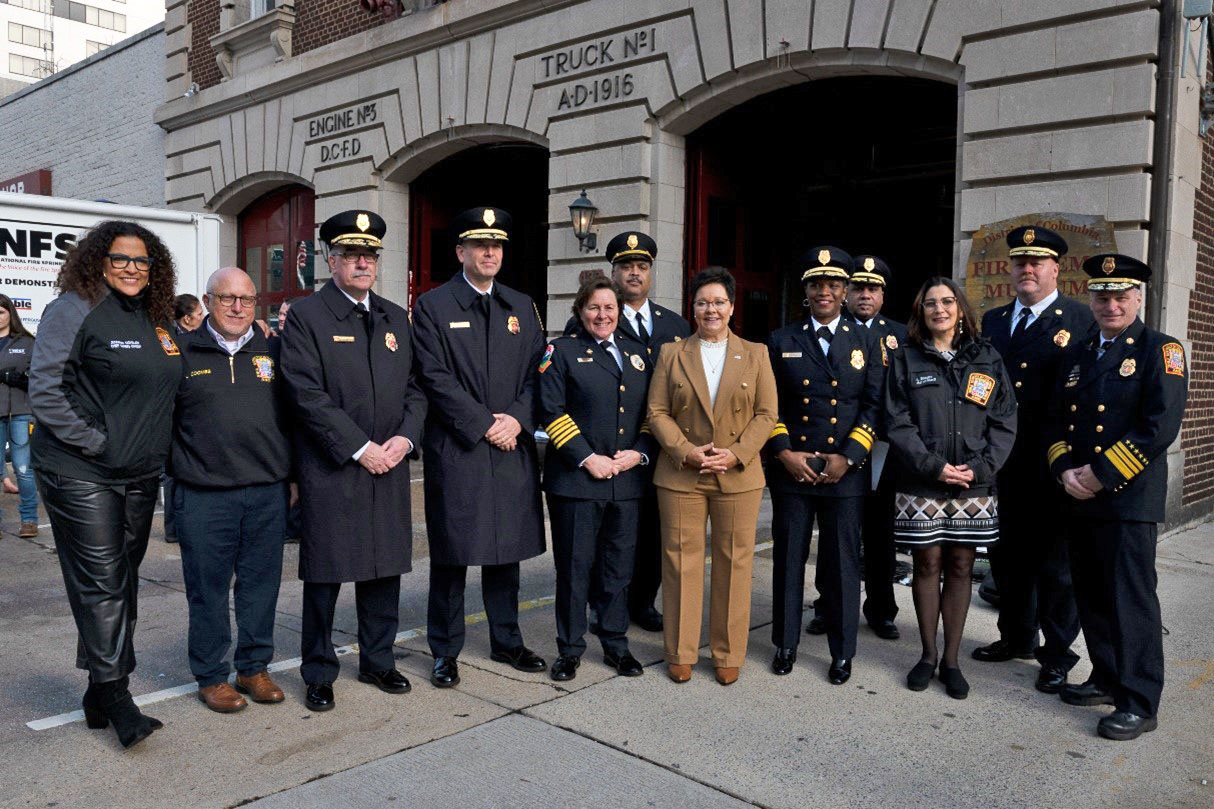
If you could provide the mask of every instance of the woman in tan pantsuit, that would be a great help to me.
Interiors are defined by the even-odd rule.
[[[733,276],[722,268],[707,268],[690,283],[696,332],[688,340],[664,345],[654,370],[648,397],[648,424],[662,451],[654,472],[662,521],[664,636],[670,678],[685,683],[698,657],[703,597],[703,573],[707,522],[712,521],[712,559],[709,628],[711,653],[718,681],[725,686],[736,681],[748,641],[753,552],[758,513],[765,480],[759,454],[777,420],[777,389],[765,346],[743,340],[728,329],[736,292]]]

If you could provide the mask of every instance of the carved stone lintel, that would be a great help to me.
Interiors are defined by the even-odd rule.
[[[226,47],[220,47],[215,49],[214,53],[216,62],[221,75],[221,81],[227,81],[234,77],[234,62],[232,52]]]
[[[228,80],[238,75],[261,69],[290,57],[292,53],[292,35],[295,19],[294,5],[285,3],[265,14],[245,21],[223,30],[210,39],[223,80]],[[240,0],[235,0],[232,13],[239,13]]]
[[[275,61],[282,61],[283,59],[290,58],[292,54],[292,30],[276,27],[270,31],[270,41],[273,48],[277,55]]]

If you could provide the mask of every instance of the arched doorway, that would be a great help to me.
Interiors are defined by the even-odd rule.
[[[956,170],[957,89],[947,83],[907,77],[843,77],[818,80],[769,93],[735,107],[687,135],[686,271],[689,277],[708,264],[722,264],[736,273],[739,289],[734,326],[748,339],[763,339],[776,327],[802,316],[802,290],[793,276],[804,251],[817,244],[834,244],[853,253],[872,253],[886,258],[896,275],[883,311],[903,321],[920,281],[934,274],[951,275],[955,234],[954,197]]]
[[[283,300],[312,293],[314,284],[315,246],[313,241],[314,227],[315,195],[312,190],[300,185],[292,185],[269,192],[248,205],[239,217],[239,260],[257,285],[259,294],[258,317],[271,321]]]
[[[547,294],[547,243],[548,153],[545,148],[529,143],[505,142],[475,146],[443,159],[409,182],[409,229],[410,303],[417,296],[446,282],[460,269],[453,250],[456,236],[450,229],[451,220],[462,211],[480,204],[503,208],[512,215],[513,226],[504,256],[501,281],[530,295],[543,312]]]

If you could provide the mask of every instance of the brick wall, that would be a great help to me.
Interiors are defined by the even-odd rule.
[[[187,19],[191,27],[191,40],[188,55],[188,66],[193,82],[203,89],[216,85],[220,82],[220,74],[209,39],[219,33],[220,21],[220,0],[190,0],[187,9]]]
[[[1181,436],[1185,457],[1183,481],[1183,503],[1187,506],[1214,496],[1214,134],[1204,140],[1201,183],[1195,195],[1194,236],[1197,244],[1196,283],[1190,299],[1188,338],[1192,341],[1188,406]],[[1214,63],[1207,75],[1207,83],[1214,78]]]
[[[292,38],[292,54],[299,54],[383,24],[384,20],[382,15],[370,13],[361,8],[357,0],[295,0],[296,20]]]

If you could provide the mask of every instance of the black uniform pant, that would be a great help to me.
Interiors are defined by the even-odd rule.
[[[805,573],[814,521],[818,522],[819,540],[815,582],[820,594],[816,610],[825,618],[829,648],[832,658],[851,658],[855,656],[860,607],[859,557],[864,496],[836,497],[772,491],[773,516],[772,529],[774,546],[772,643],[779,648],[797,648],[800,639]]]
[[[587,606],[593,606],[597,616],[597,633],[605,653],[620,656],[628,651],[626,633],[629,621],[627,588],[633,570],[640,500],[580,500],[549,494],[547,498],[552,527],[553,553],[556,572],[555,608],[558,650],[561,655],[581,656],[586,650]]]
[[[661,582],[661,535],[660,514],[656,492],[652,488],[639,502],[639,514],[636,531],[635,556],[634,568],[628,590],[627,600],[629,613],[636,614],[653,607]]]
[[[1079,660],[1070,647],[1078,635],[1080,627],[1064,530],[1064,520],[1051,496],[1039,489],[1028,492],[1005,486],[1000,492],[1000,539],[990,549],[991,568],[1000,599],[998,624],[1001,638],[1015,649],[1035,649],[1039,663],[1069,671]],[[1044,644],[1038,647],[1038,628],[1044,638]]]
[[[138,570],[146,550],[158,493],[159,475],[126,484],[103,484],[71,478],[40,470],[35,476],[49,518],[70,606],[79,633],[75,666],[89,671],[92,682],[113,682],[127,676],[136,666],[132,641],[137,617]]]
[[[463,647],[465,636],[465,611],[464,600],[467,566],[457,565],[442,565],[431,563],[430,574],[427,638],[432,654],[436,657],[458,657]],[[519,563],[481,566],[483,600],[490,630],[491,652],[507,652],[523,646],[523,639],[518,625]]]
[[[893,470],[888,470],[876,490],[864,495],[862,535],[863,553],[863,575],[865,595],[862,612],[866,620],[871,623],[894,619],[898,611],[894,595],[893,579],[896,562],[896,555],[893,537],[893,520],[896,491]]]
[[[359,671],[369,673],[395,668],[393,648],[399,624],[400,575],[355,582],[359,651]],[[332,683],[338,676],[339,664],[332,642],[332,630],[336,604],[342,584],[305,582],[303,588],[301,646],[301,676],[306,684]]]
[[[1156,557],[1157,523],[1074,517],[1068,520],[1072,570],[1081,623],[1093,668],[1091,680],[1112,694],[1116,708],[1147,717],[1156,716],[1164,682],[1164,663],[1161,614],[1157,591]]]

